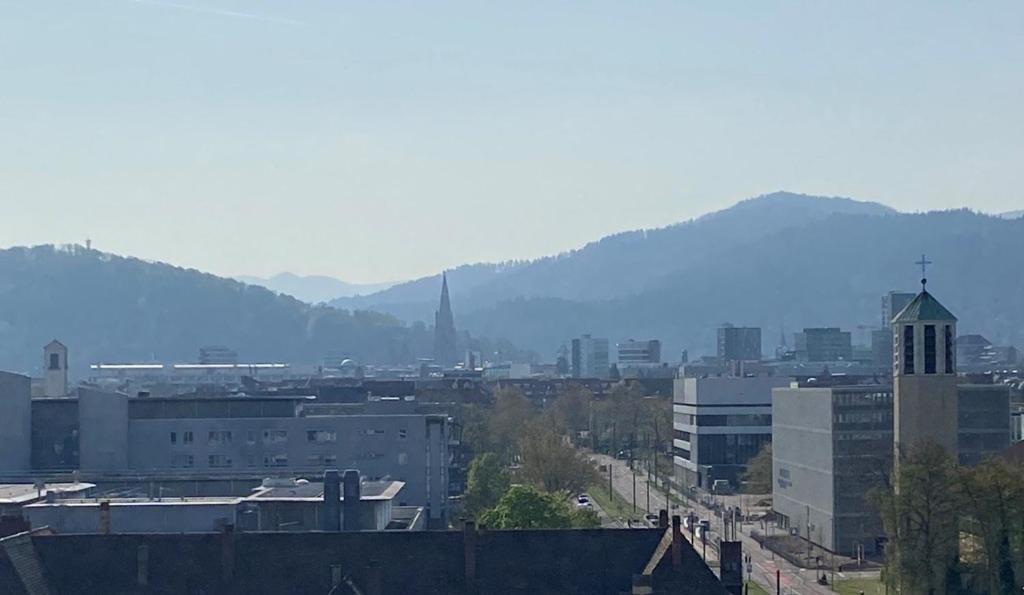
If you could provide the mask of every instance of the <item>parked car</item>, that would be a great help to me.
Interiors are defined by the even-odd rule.
[[[589,495],[582,493],[577,496],[577,506],[583,507],[587,507],[591,506],[591,501]]]

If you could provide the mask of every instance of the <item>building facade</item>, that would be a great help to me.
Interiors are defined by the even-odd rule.
[[[795,349],[797,359],[810,362],[850,361],[853,356],[852,337],[850,332],[841,330],[830,326],[829,328],[806,328],[801,332],[795,333]]]
[[[608,378],[610,369],[609,364],[609,342],[607,338],[596,338],[586,334],[581,337],[572,340],[571,356],[572,374],[573,378],[591,378],[604,379]]]
[[[616,344],[619,367],[626,365],[636,365],[661,364],[661,341],[656,339],[640,341],[630,339],[628,341]]]
[[[717,332],[717,355],[720,360],[727,361],[760,361],[762,357],[761,328],[756,327],[737,327],[727,324],[719,328]]]
[[[790,385],[787,377],[765,376],[731,377],[681,378],[675,380],[673,403],[673,451],[676,480],[682,485],[709,489],[716,479],[723,479],[738,487],[747,464],[772,437],[772,389]]]

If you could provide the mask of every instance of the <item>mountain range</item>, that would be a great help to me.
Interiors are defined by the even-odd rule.
[[[302,301],[314,304],[325,302],[339,298],[375,293],[391,287],[395,283],[385,283],[367,284],[351,283],[329,276],[315,275],[303,276],[287,272],[283,272],[270,277],[240,276],[235,277],[236,280],[252,285],[262,286],[272,291],[292,296]]]
[[[716,327],[725,322],[762,327],[766,350],[779,343],[781,334],[812,326],[841,326],[866,336],[869,328],[881,325],[880,298],[888,290],[916,290],[920,274],[913,263],[925,252],[934,263],[929,288],[961,318],[961,332],[981,332],[997,343],[1024,344],[1024,221],[961,210],[907,214],[877,203],[779,192],[740,202],[730,208],[665,228],[618,233],[567,253],[528,262],[487,263],[462,266],[447,272],[457,324],[475,335],[499,336],[548,358],[572,337],[588,332],[615,342],[630,338],[660,338],[667,358],[675,361],[681,348],[693,353],[714,353]],[[402,283],[375,294],[334,300],[332,305],[386,312],[406,320],[431,320],[441,280],[437,275]]]

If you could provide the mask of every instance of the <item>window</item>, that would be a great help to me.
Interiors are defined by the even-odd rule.
[[[403,428],[402,428],[398,430],[398,438],[403,440],[407,438],[407,429]]]
[[[370,436],[383,436],[385,433],[383,429],[368,429],[363,429],[363,435]]]
[[[944,330],[945,358],[945,374],[951,374],[955,373],[954,364],[954,355],[955,351],[953,337],[952,325],[945,325]]]
[[[60,355],[57,353],[51,353],[49,356],[49,370],[60,370]]]
[[[408,462],[408,457],[407,453],[403,452],[399,452],[397,457],[399,466],[400,465],[406,465]]]
[[[184,431],[182,436],[182,440],[183,444],[192,444],[194,440],[193,431]]]
[[[171,468],[192,468],[194,465],[194,459],[193,455],[173,455],[171,459]]]
[[[230,456],[221,454],[211,454],[208,458],[208,466],[211,468],[226,468],[231,467],[232,463]]]
[[[287,467],[288,463],[288,459],[286,454],[276,454],[274,455],[268,455],[264,457],[264,467]]]
[[[333,454],[315,454],[307,456],[307,466],[316,467],[320,467],[333,466],[337,464],[337,456]]]
[[[287,442],[287,430],[264,430],[263,435],[263,442],[266,444],[272,444]]]
[[[256,444],[257,440],[257,432],[254,430],[248,430],[246,434],[246,441],[248,445],[252,445]]]
[[[208,440],[209,444],[229,444],[232,440],[232,432],[229,430],[212,430],[208,432]]]
[[[935,325],[925,325],[924,330],[924,344],[925,374],[936,374],[936,332]]]
[[[307,441],[315,443],[335,443],[337,439],[336,431],[332,430],[307,430]]]
[[[170,443],[173,445],[177,444],[177,433],[172,431],[171,433],[170,431]]]
[[[905,325],[903,331],[903,374],[914,374],[914,327],[911,325]]]

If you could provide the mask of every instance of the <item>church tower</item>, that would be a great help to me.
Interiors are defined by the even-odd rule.
[[[53,340],[44,347],[44,394],[48,397],[62,397],[68,395],[68,349],[57,340]]]
[[[446,275],[443,273],[441,294],[439,308],[435,313],[434,342],[434,359],[440,366],[452,366],[457,362],[456,343],[456,331],[450,301]]]
[[[892,319],[894,353],[893,357],[894,403],[894,436],[896,461],[907,454],[907,450],[917,442],[930,441],[940,445],[955,459],[958,447],[958,399],[956,365],[956,317],[943,306],[925,289],[927,280],[922,277],[922,291]],[[919,263],[923,268],[928,262],[923,258]]]

